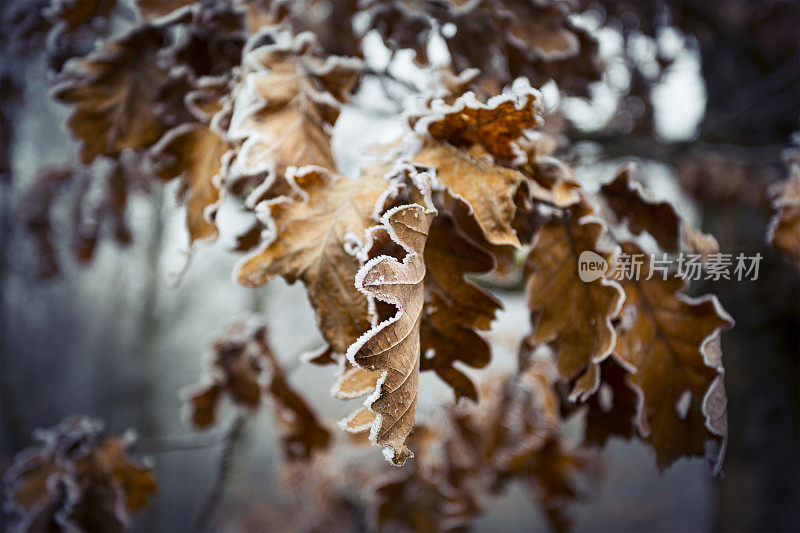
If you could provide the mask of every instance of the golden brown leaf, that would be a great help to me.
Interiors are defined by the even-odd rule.
[[[276,180],[283,179],[287,167],[314,165],[334,170],[335,164],[330,145],[329,127],[334,124],[339,114],[339,102],[346,99],[355,81],[360,65],[356,60],[330,57],[324,62],[314,54],[315,44],[309,33],[295,37],[288,45],[271,44],[246,51],[244,62],[247,70],[235,94],[228,137],[243,144],[226,170],[226,179],[233,182],[255,176],[264,176],[264,182],[250,202],[251,207],[265,198],[260,195]],[[250,40],[256,44],[263,35],[256,34]]]
[[[221,198],[220,186],[223,155],[228,151],[229,145],[215,130],[209,116],[220,109],[215,93],[205,97],[201,91],[189,94],[187,100],[197,109],[196,113],[205,115],[196,117],[205,120],[181,125],[167,132],[152,150],[153,157],[161,163],[157,171],[161,179],[167,181],[176,178],[180,178],[180,186],[186,207],[186,225],[192,242],[203,239],[214,239],[217,235],[217,229],[214,221],[216,208]]]
[[[491,245],[520,247],[520,242],[512,226],[516,209],[515,196],[527,179],[521,172],[494,164],[491,156],[509,160],[522,154],[516,143],[526,129],[536,125],[540,94],[523,83],[518,83],[507,92],[491,99],[487,104],[479,103],[471,92],[457,99],[453,105],[445,105],[441,101],[432,103],[432,112],[417,121],[414,128],[422,137],[421,149],[410,159],[416,164],[434,169],[439,183],[465,202],[474,213],[474,217]]]
[[[611,263],[612,253],[600,248],[599,242],[605,230],[604,224],[598,219],[591,217],[592,210],[585,204],[580,204],[563,217],[554,214],[543,226],[535,239],[525,265],[528,277],[526,294],[534,327],[533,342],[550,344],[555,353],[559,373],[564,380],[577,380],[570,395],[572,399],[579,397],[586,399],[597,390],[599,373],[597,364],[611,354],[615,344],[616,334],[611,322],[620,310],[625,295],[618,284],[602,277],[583,282],[579,274],[579,262],[582,253]]]
[[[494,157],[505,160],[514,159],[522,153],[516,143],[522,136],[525,131],[539,124],[541,108],[541,94],[529,86],[524,80],[519,80],[507,92],[492,98],[485,104],[478,101],[472,93],[467,93],[456,100],[451,106],[441,101],[433,101],[431,113],[417,121],[413,126],[419,134],[428,134],[435,140],[447,142],[455,146],[469,148],[477,144],[481,146]]]
[[[631,163],[621,168],[612,182],[603,185],[600,190],[601,196],[618,220],[627,221],[628,229],[634,234],[638,235],[645,231],[652,235],[660,247],[665,251],[676,252],[680,250],[682,245],[692,251],[706,256],[718,251],[718,243],[714,237],[703,233],[693,227],[679,216],[671,203],[655,201],[647,190],[634,177],[636,167]]]
[[[386,198],[384,194],[390,186],[382,167],[368,170],[357,180],[350,180],[333,174],[321,167],[305,167],[290,176],[297,188],[295,198],[281,197],[264,203],[268,210],[268,227],[272,228],[273,239],[260,249],[247,256],[238,268],[237,275],[239,282],[247,286],[259,286],[278,274],[291,283],[300,280],[304,283],[309,299],[317,314],[320,331],[336,353],[344,353],[353,341],[370,326],[367,299],[353,286],[353,280],[359,267],[359,262],[354,255],[360,237],[374,222],[373,213],[379,212]]]
[[[54,91],[55,98],[74,106],[67,123],[74,136],[83,141],[80,152],[82,161],[88,164],[101,155],[115,156],[127,148],[145,148],[156,142],[164,131],[164,127],[152,107],[160,88],[167,78],[167,72],[158,65],[157,54],[165,39],[163,29],[143,25],[120,38],[109,42],[100,50],[83,59],[71,61],[67,65]]]
[[[682,455],[705,455],[707,440],[716,440],[721,448],[708,455],[715,473],[721,466],[727,432],[726,401],[723,383],[724,371],[721,358],[720,333],[734,324],[714,295],[691,299],[683,293],[687,283],[675,275],[664,280],[657,276],[649,280],[627,280],[622,282],[626,297],[625,306],[633,315],[632,323],[620,332],[615,353],[632,372],[631,381],[640,390],[644,400],[639,422],[643,436],[655,449],[659,466],[664,469]],[[633,243],[623,243],[623,252],[630,254],[643,254]]]
[[[800,260],[800,165],[792,164],[789,179],[774,190],[774,196],[772,205],[775,212],[768,230],[768,239],[774,247],[793,256],[796,260]]]
[[[477,390],[469,378],[453,365],[456,361],[474,368],[482,368],[489,364],[491,356],[490,348],[484,339],[477,334],[476,330],[489,330],[496,311],[502,307],[497,300],[464,278],[466,274],[485,273],[493,269],[492,257],[466,237],[455,224],[451,216],[443,214],[435,218],[430,229],[425,256],[426,273],[425,282],[425,305],[421,326],[421,370],[434,370],[453,390],[457,399],[463,396],[478,402]]]
[[[406,445],[405,440],[413,427],[417,401],[420,360],[420,325],[424,302],[425,264],[423,254],[430,226],[436,214],[430,195],[429,175],[418,174],[412,178],[419,186],[424,206],[417,203],[400,206],[389,210],[381,217],[381,224],[370,231],[384,231],[406,252],[402,262],[392,256],[382,255],[371,259],[360,268],[355,278],[356,288],[368,296],[396,307],[396,314],[371,328],[347,349],[346,356],[352,365],[380,374],[373,393],[365,400],[365,407],[377,415],[371,427],[370,440],[376,445],[384,446],[384,456],[394,464],[401,465],[413,455]]]

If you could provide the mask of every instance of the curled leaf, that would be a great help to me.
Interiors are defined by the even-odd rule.
[[[278,274],[291,283],[301,279],[306,288],[309,300],[316,311],[321,332],[335,353],[344,353],[350,345],[369,325],[369,313],[366,299],[352,284],[360,264],[355,255],[363,232],[374,223],[373,214],[381,208],[391,190],[391,184],[384,176],[385,172],[382,168],[365,171],[359,179],[351,180],[335,175],[321,167],[304,167],[289,174],[295,190],[294,197],[280,197],[264,203],[262,218],[272,234],[262,247],[246,257],[238,267],[237,278],[243,285],[254,286],[262,285]]]
[[[413,455],[404,442],[413,427],[417,401],[420,360],[420,324],[424,301],[425,264],[423,254],[431,224],[436,214],[430,196],[430,187],[427,174],[418,174],[414,178],[421,190],[423,206],[417,203],[392,208],[381,217],[381,225],[370,231],[385,231],[406,254],[401,261],[391,256],[381,255],[370,260],[360,268],[355,278],[356,288],[368,296],[397,307],[396,314],[371,328],[354,342],[346,352],[347,359],[357,367],[380,374],[373,393],[366,399],[365,406],[376,415],[370,429],[370,439],[373,444],[383,446],[386,459],[399,466]]]

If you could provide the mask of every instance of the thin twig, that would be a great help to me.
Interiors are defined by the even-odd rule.
[[[232,464],[235,449],[242,435],[246,422],[246,417],[242,414],[238,414],[224,438],[225,444],[219,459],[217,471],[217,476],[213,488],[195,521],[195,530],[200,531],[207,529],[220,502],[226,485]]]
[[[366,67],[361,70],[362,75],[374,76],[380,80],[389,80],[397,84],[402,86],[408,90],[417,93],[421,90],[413,83],[407,80],[400,78],[389,72],[388,68],[383,70],[377,70],[367,67]]]

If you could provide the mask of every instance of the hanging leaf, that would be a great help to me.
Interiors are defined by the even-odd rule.
[[[707,455],[715,473],[720,470],[727,436],[726,398],[724,388],[720,332],[733,326],[733,320],[722,308],[715,296],[692,298],[683,293],[687,283],[676,275],[671,275],[665,280],[657,275],[648,280],[627,280],[622,282],[626,297],[624,313],[633,315],[632,324],[620,332],[615,353],[632,372],[631,381],[641,392],[644,402],[639,421],[643,437],[655,449],[659,467],[663,469],[680,457],[707,454],[706,441],[711,440],[718,442],[718,448]],[[626,254],[644,254],[634,243],[623,243],[622,248]],[[648,258],[643,255],[645,262],[642,267],[646,272],[649,268]]]
[[[368,170],[357,180],[351,180],[335,175],[322,167],[304,167],[289,174],[290,180],[296,188],[294,197],[281,197],[265,202],[264,222],[272,232],[271,239],[262,247],[245,258],[237,270],[237,279],[245,286],[256,286],[264,284],[278,274],[291,283],[301,279],[306,288],[309,299],[317,314],[320,331],[336,353],[344,353],[359,335],[369,327],[369,316],[366,298],[353,286],[353,279],[360,265],[355,255],[363,232],[374,223],[373,214],[380,211],[392,184],[384,177],[386,169],[381,167]]]
[[[493,269],[492,257],[466,237],[455,224],[452,217],[443,215],[435,218],[430,228],[425,256],[425,304],[421,326],[421,370],[434,370],[453,390],[457,399],[463,396],[478,402],[477,390],[471,380],[453,364],[457,362],[475,368],[484,368],[489,362],[491,357],[490,346],[475,332],[489,329],[496,312],[502,306],[496,299],[465,279],[466,274],[485,273]]]
[[[346,355],[351,364],[372,372],[380,373],[375,390],[365,401],[365,407],[376,415],[370,429],[370,440],[374,445],[384,446],[384,456],[398,467],[413,455],[404,442],[413,427],[417,400],[420,358],[420,325],[425,296],[424,291],[425,264],[423,254],[430,226],[436,214],[430,195],[429,177],[424,173],[413,176],[420,189],[423,205],[416,203],[390,209],[381,218],[381,225],[371,230],[375,232],[384,231],[405,251],[402,261],[387,255],[376,256],[360,268],[355,278],[356,288],[368,296],[396,307],[396,314],[371,328],[348,348]]]
[[[180,181],[180,193],[186,206],[186,225],[192,242],[203,239],[214,239],[217,235],[217,229],[214,221],[217,207],[221,199],[221,173],[223,156],[228,152],[229,145],[218,132],[212,118],[215,113],[221,111],[220,93],[228,87],[226,82],[202,85],[199,89],[187,94],[187,99],[193,111],[194,122],[184,124],[170,130],[163,137],[151,150],[152,157],[159,163],[158,170],[159,177],[166,182],[177,177]]]
[[[321,423],[314,412],[289,384],[277,359],[268,343],[266,326],[257,319],[235,322],[229,326],[225,334],[213,344],[214,357],[211,362],[210,381],[188,397],[189,418],[195,428],[204,430],[215,425],[218,403],[227,395],[233,402],[251,411],[258,409],[267,397],[271,400],[284,458],[287,462],[308,461],[319,451],[327,448],[330,440],[330,433]]]
[[[164,29],[148,26],[141,26],[120,38],[106,43],[103,48],[84,59],[73,60],[68,63],[53,90],[54,97],[74,107],[66,123],[72,132],[82,143],[80,152],[82,161],[87,164],[100,155],[115,157],[126,148],[145,148],[157,142],[165,128],[152,108],[160,88],[167,78],[167,72],[158,65],[157,54],[165,42]]]
[[[331,150],[329,128],[335,123],[340,111],[340,102],[345,101],[360,69],[360,62],[352,59],[330,57],[323,61],[315,52],[315,43],[311,34],[304,33],[293,38],[288,44],[273,44],[252,48],[271,34],[257,34],[252,36],[245,53],[244,64],[247,70],[234,94],[233,108],[227,133],[231,140],[241,142],[241,146],[226,169],[226,177],[231,183],[254,176],[263,176],[263,183],[249,202],[252,207],[265,198],[261,195],[276,181],[284,179],[286,167],[315,165],[334,170],[335,164]],[[285,36],[275,35],[274,39],[283,40]]]
[[[627,221],[628,229],[637,236],[645,231],[653,236],[661,249],[671,252],[679,251],[682,245],[694,252],[700,253],[705,256],[718,251],[718,243],[714,237],[703,233],[693,227],[679,216],[671,203],[655,201],[644,187],[634,179],[635,165],[629,164],[621,168],[612,182],[603,185],[600,190],[602,198],[620,221]]]
[[[569,397],[573,400],[577,398],[586,399],[596,391],[599,384],[599,370],[597,365],[612,352],[617,337],[611,321],[620,311],[625,295],[617,283],[600,276],[584,281],[580,278],[579,263],[582,254],[587,254],[593,261],[606,262],[606,267],[613,262],[612,253],[600,247],[600,240],[606,228],[599,219],[592,217],[593,209],[584,202],[573,208],[564,216],[552,215],[535,238],[525,264],[527,278],[526,295],[534,327],[533,342],[547,343],[554,349],[559,373],[564,380],[576,380]]]

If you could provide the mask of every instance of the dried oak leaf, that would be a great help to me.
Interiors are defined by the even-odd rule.
[[[80,152],[82,161],[87,164],[100,155],[116,156],[126,148],[147,148],[160,138],[165,128],[154,111],[153,104],[163,83],[167,78],[167,71],[159,66],[157,56],[166,39],[164,29],[150,26],[142,26],[119,38],[108,42],[103,48],[85,58],[73,60],[68,63],[53,90],[54,97],[73,106],[67,125],[75,136],[82,141]]]
[[[214,221],[217,207],[221,199],[221,174],[223,157],[230,147],[210,117],[222,108],[214,87],[206,87],[187,94],[187,101],[194,112],[196,122],[187,123],[169,130],[151,150],[151,154],[158,163],[158,175],[164,182],[179,177],[181,194],[186,205],[186,225],[192,242],[199,240],[216,238],[218,232]]]
[[[291,283],[301,279],[306,288],[309,300],[317,313],[318,324],[323,336],[335,352],[341,354],[369,327],[369,312],[366,298],[354,287],[353,280],[360,265],[354,254],[359,238],[374,222],[373,213],[379,213],[391,187],[382,167],[366,170],[358,180],[352,180],[336,175],[321,167],[304,167],[289,174],[290,180],[296,189],[293,197],[281,197],[266,201],[263,210],[264,223],[271,229],[271,236],[262,247],[246,257],[237,269],[237,277],[240,283],[247,286],[262,285],[278,274]]]
[[[609,439],[614,436],[629,439],[636,435],[637,423],[640,406],[640,398],[634,385],[630,382],[631,374],[613,355],[600,362],[600,385],[597,393],[584,402],[576,404],[572,404],[566,400],[562,404],[562,411],[570,412],[586,406],[585,424],[583,444],[596,447],[603,447]]]
[[[683,244],[693,251],[706,255],[718,251],[718,244],[713,236],[707,235],[694,228],[679,216],[674,207],[668,202],[655,201],[650,194],[634,177],[636,167],[633,163],[622,167],[612,181],[601,186],[600,195],[619,221],[627,221],[628,229],[637,236],[645,231],[652,235],[660,247],[665,251],[678,252]]]
[[[656,450],[658,467],[665,468],[681,456],[707,455],[715,473],[721,468],[727,434],[726,399],[723,382],[724,373],[720,343],[720,332],[733,326],[733,321],[714,296],[691,298],[682,293],[688,283],[673,274],[665,280],[657,277],[647,280],[626,280],[622,282],[626,296],[624,314],[632,316],[632,322],[620,331],[615,352],[619,360],[632,372],[631,383],[641,391],[644,401],[639,420],[642,437]],[[623,243],[622,250],[629,254],[644,254],[634,243]],[[705,445],[710,439],[720,444],[717,450],[709,450]],[[644,263],[643,270],[650,268]]]
[[[473,382],[453,364],[457,362],[476,368],[482,368],[489,364],[491,356],[490,347],[476,331],[488,330],[497,310],[503,307],[496,299],[465,279],[466,274],[485,273],[493,269],[492,256],[471,241],[456,225],[452,217],[443,214],[435,218],[430,228],[425,256],[426,275],[425,280],[425,304],[421,326],[421,370],[434,370],[453,390],[457,399],[463,396],[478,402],[478,394]]]
[[[283,180],[287,167],[314,165],[333,170],[335,165],[331,149],[329,129],[337,121],[341,102],[346,100],[360,70],[360,62],[352,58],[328,57],[323,61],[317,53],[313,35],[304,32],[285,43],[258,46],[266,34],[254,34],[246,47],[243,61],[245,70],[240,83],[236,89],[227,134],[230,140],[242,143],[240,147],[225,169],[226,181],[232,184],[256,176],[262,182],[247,201],[251,208],[266,198],[265,194],[276,180]],[[284,41],[286,36],[276,35],[275,39]]]
[[[421,193],[423,205],[416,203],[395,207],[383,214],[380,226],[372,227],[370,232],[386,232],[405,253],[402,261],[387,255],[373,257],[360,268],[355,278],[355,287],[369,297],[396,307],[396,314],[369,329],[348,348],[346,355],[351,364],[361,369],[380,374],[374,390],[363,403],[369,412],[358,411],[343,423],[345,430],[354,417],[370,418],[369,411],[375,414],[370,426],[370,442],[384,447],[384,456],[395,465],[402,465],[412,454],[404,442],[413,428],[416,408],[420,362],[420,324],[425,301],[424,280],[426,271],[423,253],[431,224],[437,212],[430,197],[430,176],[423,173],[412,176]]]
[[[519,240],[511,224],[516,210],[514,196],[527,180],[521,172],[494,164],[489,158],[468,152],[477,145],[493,157],[509,159],[521,154],[516,143],[525,130],[537,124],[536,114],[540,98],[539,93],[520,81],[508,92],[493,98],[485,105],[477,101],[472,93],[467,93],[450,106],[440,102],[434,102],[430,114],[419,119],[413,127],[422,138],[421,149],[410,159],[416,164],[434,169],[439,183],[467,203],[490,244],[520,246]]]
[[[775,212],[768,229],[768,240],[776,248],[793,256],[796,260],[800,260],[800,166],[794,163],[791,167],[791,173],[788,180],[774,188],[772,205]]]
[[[594,393],[599,385],[599,363],[612,353],[616,340],[616,333],[611,321],[620,311],[625,295],[617,282],[600,277],[582,282],[579,271],[579,258],[584,254],[611,263],[613,253],[601,248],[599,242],[606,229],[602,221],[592,216],[593,209],[584,202],[569,210],[567,216],[552,215],[535,238],[525,264],[527,278],[526,295],[534,327],[533,342],[548,343],[555,352],[558,371],[562,378],[569,381],[576,380],[570,394],[571,399],[580,398],[584,400]]]
[[[476,481],[484,483],[487,491],[497,494],[513,480],[523,481],[544,510],[554,528],[560,532],[569,525],[565,511],[568,504],[583,494],[578,488],[595,479],[595,460],[588,454],[566,447],[559,436],[561,424],[558,398],[553,388],[557,374],[550,359],[534,360],[526,364],[519,374],[484,383],[481,404],[463,404],[452,411],[451,422],[456,430],[450,444],[448,458],[451,464],[448,478],[455,487],[475,485]]]
[[[330,440],[330,432],[325,428],[311,409],[289,384],[278,361],[268,343],[266,325],[255,319],[233,323],[224,335],[213,344],[214,357],[211,370],[211,381],[188,397],[190,421],[198,429],[207,429],[215,423],[217,406],[223,395],[227,395],[237,404],[251,410],[258,409],[266,396],[271,400],[284,457],[288,462],[309,461],[317,451],[327,448]]]
[[[260,407],[264,396],[266,358],[257,336],[260,330],[251,324],[244,322],[231,325],[226,333],[212,345],[213,356],[210,362],[210,380],[188,396],[188,417],[195,429],[206,430],[215,425],[218,404],[226,395],[235,403],[252,411]]]
[[[378,31],[391,49],[406,48],[416,51],[419,63],[427,63],[427,45],[434,31],[442,34],[454,67],[458,72],[471,67],[480,69],[483,84],[490,89],[506,84],[521,76],[530,77],[538,86],[550,79],[555,80],[561,89],[584,94],[589,83],[600,79],[603,71],[599,58],[597,40],[587,31],[574,24],[569,18],[572,14],[573,4],[558,0],[510,0],[437,1],[419,2],[413,0],[375,1],[365,3],[365,12],[371,27]],[[438,31],[449,26],[454,27],[454,32]]]
[[[121,531],[127,528],[130,514],[146,506],[151,495],[156,492],[156,485],[150,472],[152,468],[132,462],[125,452],[131,443],[130,437],[117,437],[104,433],[101,422],[83,417],[74,416],[63,420],[59,425],[47,430],[37,430],[34,434],[36,444],[18,454],[5,474],[6,496],[11,507],[23,516],[19,529],[25,531],[73,531]]]

